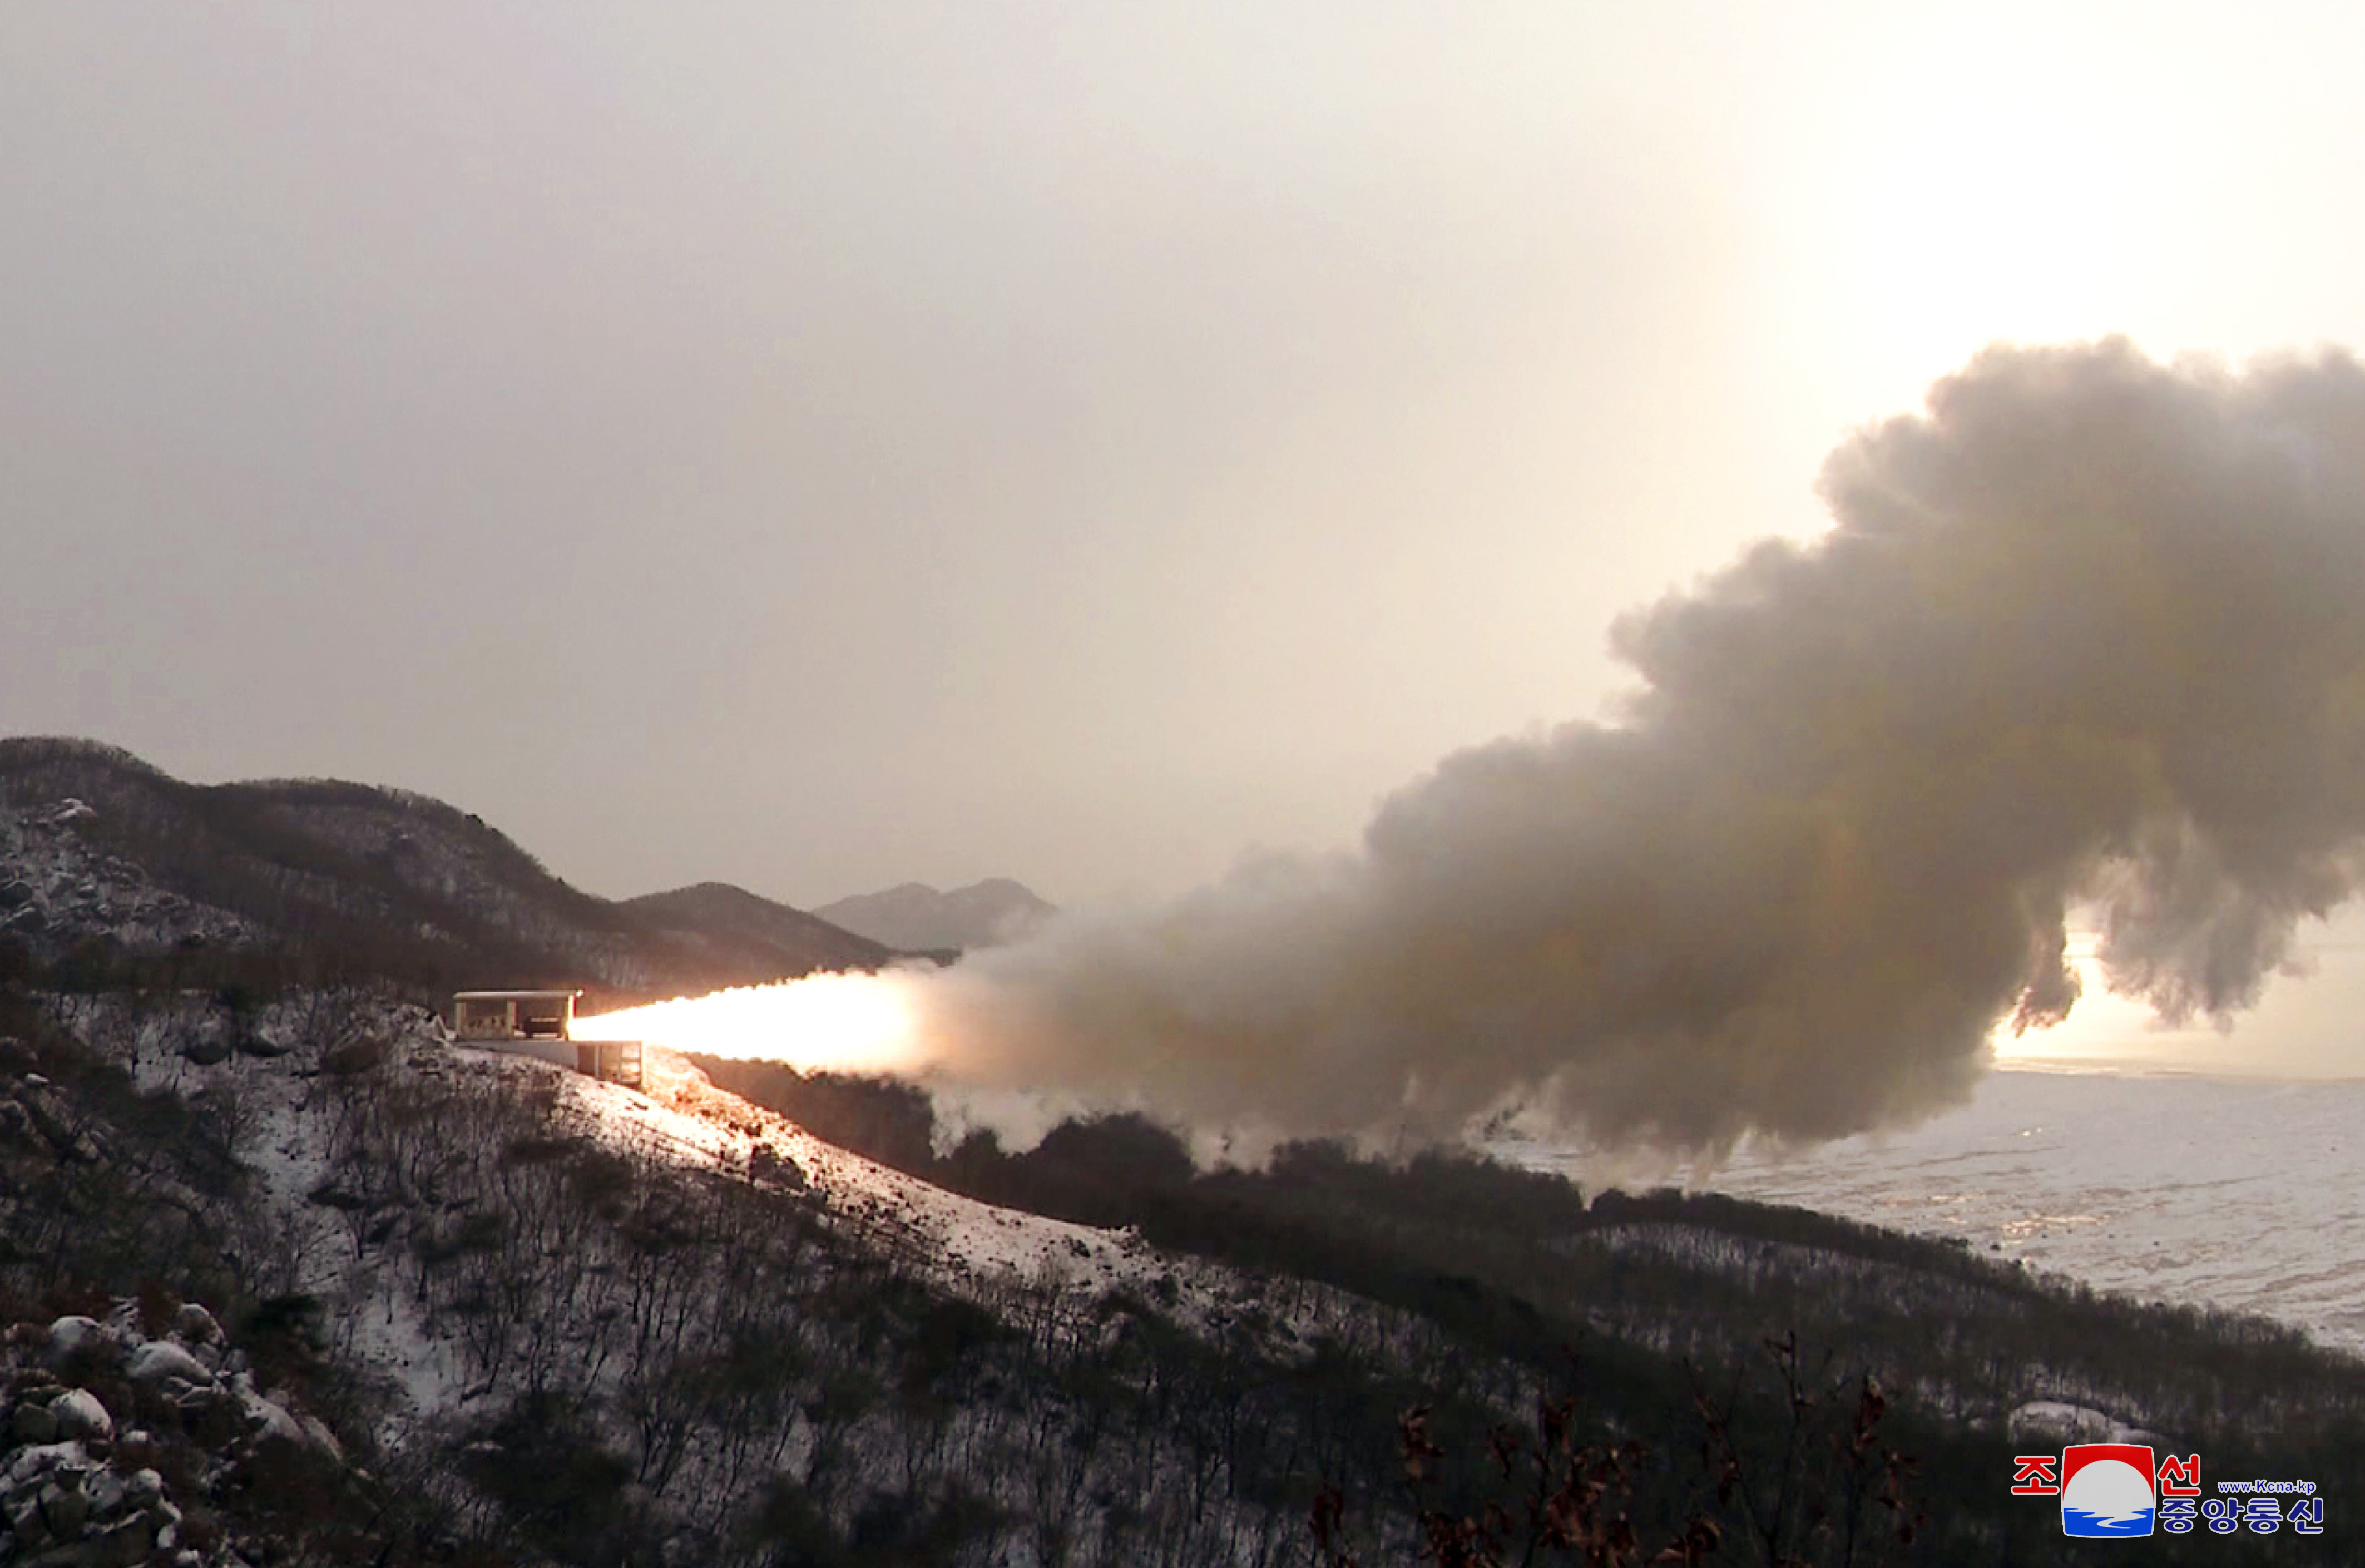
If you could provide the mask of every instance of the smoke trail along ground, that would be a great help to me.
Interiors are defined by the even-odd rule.
[[[1391,1148],[1450,1139],[1509,1104],[1600,1142],[1715,1151],[1750,1132],[1806,1141],[1917,1119],[1964,1097],[1999,1019],[2038,1027],[2065,1016],[2078,991],[2063,955],[2067,910],[2090,905],[2108,981],[2176,1020],[2245,1007],[2286,955],[2295,924],[2350,896],[2365,865],[2365,371],[2343,353],[2262,362],[2241,374],[2197,362],[2161,366],[2116,341],[2066,349],[1993,349],[1932,389],[1925,412],[1860,431],[1830,457],[1821,485],[1836,526],[1811,543],[1762,543],[1717,576],[1619,621],[1611,643],[1642,682],[1617,719],[1465,750],[1384,801],[1354,853],[1262,858],[1162,909],[1060,917],[1024,945],[976,953],[950,971],[857,981],[884,997],[852,1059],[925,1078],[953,1126],[983,1123],[1024,1147],[1060,1111],[1133,1108],[1249,1150],[1284,1136],[1345,1135]],[[762,1052],[828,1066],[836,1047],[811,1034]]]

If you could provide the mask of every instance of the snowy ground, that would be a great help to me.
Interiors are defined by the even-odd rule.
[[[561,1120],[602,1144],[690,1170],[809,1187],[835,1224],[861,1235],[865,1250],[894,1257],[914,1274],[994,1308],[1023,1292],[1050,1296],[1060,1317],[1083,1326],[1112,1290],[1155,1301],[1177,1321],[1206,1335],[1250,1329],[1271,1353],[1286,1356],[1351,1315],[1398,1316],[1300,1282],[1276,1296],[1261,1278],[1152,1248],[1133,1233],[1079,1225],[970,1200],[824,1142],[787,1119],[717,1089],[682,1058],[651,1048],[644,1089],[601,1082],[528,1056],[452,1045],[439,1021],[415,1008],[299,994],[260,1014],[254,1028],[274,1056],[236,1055],[204,1067],[187,1060],[179,1047],[218,1025],[209,998],[192,994],[179,1005],[136,1012],[108,999],[59,999],[61,1021],[118,1055],[143,1087],[197,1095],[210,1116],[237,1119],[239,1159],[259,1174],[275,1219],[267,1257],[252,1260],[269,1291],[310,1293],[336,1305],[340,1350],[398,1383],[409,1407],[380,1436],[398,1440],[408,1427],[465,1404],[470,1383],[449,1325],[429,1322],[410,1293],[396,1288],[376,1260],[361,1258],[339,1215],[312,1195],[331,1181],[330,1114],[314,1067],[322,1047],[364,1034],[387,1039],[395,1052],[387,1070],[438,1077],[485,1075],[555,1089]]]
[[[1906,1133],[1854,1138],[1783,1159],[1745,1150],[1719,1171],[1695,1175],[1686,1185],[1791,1204],[1892,1227],[1967,1238],[1978,1248],[2116,1293],[2263,1315],[2303,1327],[2326,1344],[2365,1353],[2365,1190],[2356,1175],[2365,1154],[2365,1081],[2260,1082],[2218,1078],[1999,1070],[1987,1078],[1969,1105]],[[1502,1148],[1504,1155],[1583,1177],[1591,1167],[1584,1157],[1525,1143]]]
[[[862,1220],[917,1270],[951,1285],[1009,1275],[1032,1282],[1048,1272],[1081,1294],[1095,1296],[1114,1288],[1145,1292],[1165,1275],[1194,1286],[1194,1297],[1220,1289],[1232,1274],[1159,1252],[1128,1232],[1105,1230],[996,1206],[961,1196],[822,1141],[787,1119],[714,1088],[686,1061],[652,1048],[646,1092],[489,1052],[454,1049],[454,1058],[521,1071],[552,1072],[604,1143],[642,1149],[685,1164],[744,1171],[759,1160],[758,1149],[796,1167],[835,1213]]]

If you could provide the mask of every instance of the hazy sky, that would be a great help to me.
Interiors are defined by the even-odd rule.
[[[1459,745],[1595,712],[1626,681],[1604,651],[1610,617],[1724,564],[1751,538],[1820,531],[1816,470],[1852,427],[1906,408],[1985,342],[2129,334],[2154,354],[2363,343],[2364,14],[2353,7],[1309,5],[59,6],[0,9],[0,729],[108,739],[185,778],[330,775],[418,788],[484,814],[576,883],[617,896],[714,877],[805,905],[902,880],[1015,875],[1059,901],[1171,890],[1221,871],[1245,847],[1348,843],[1386,792]]]

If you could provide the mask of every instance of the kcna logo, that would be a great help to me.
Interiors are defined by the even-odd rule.
[[[2319,1535],[2324,1529],[2325,1505],[2313,1481],[2221,1480],[2214,1484],[2219,1495],[2201,1502],[2199,1455],[2155,1457],[2152,1448],[2120,1442],[2066,1446],[2059,1453],[2014,1456],[2013,1495],[2060,1495],[2065,1535],[2104,1539],[2191,1533],[2200,1527],[2220,1536],[2244,1530],[2266,1536],[2285,1529],[2299,1536]]]
[[[2153,1535],[2159,1498],[2188,1499],[2199,1496],[2199,1459],[2196,1453],[2179,1459],[2170,1454],[2157,1461],[2149,1446],[2109,1443],[2069,1445],[2055,1455],[2015,1455],[2014,1495],[2060,1495],[2064,1532],[2068,1537],[2113,1539]]]

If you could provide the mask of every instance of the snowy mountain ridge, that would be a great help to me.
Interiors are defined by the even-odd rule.
[[[200,948],[275,955],[313,973],[398,975],[432,989],[523,983],[585,986],[624,997],[655,997],[786,978],[824,968],[874,967],[893,956],[885,947],[805,913],[759,901],[765,919],[671,896],[621,905],[575,889],[482,819],[413,791],[329,780],[274,780],[209,786],[187,785],[115,748],[80,740],[0,739],[0,943],[14,942],[45,962],[86,945],[138,959]]]

